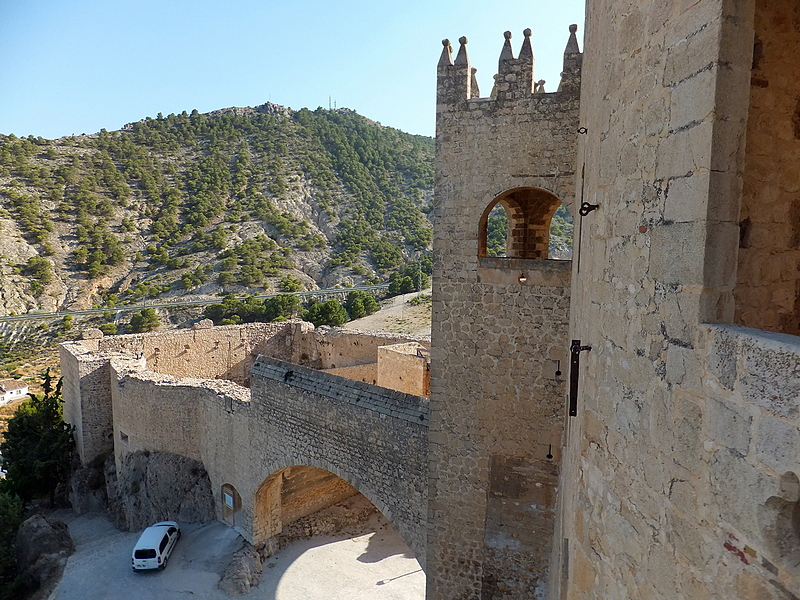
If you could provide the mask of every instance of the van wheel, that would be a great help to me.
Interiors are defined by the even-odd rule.
[[[167,558],[165,558],[160,568],[162,570],[166,568],[167,564]]]

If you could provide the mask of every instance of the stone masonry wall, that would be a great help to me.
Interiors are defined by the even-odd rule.
[[[464,38],[454,61],[447,40],[438,66],[432,346],[431,355],[431,447],[427,593],[429,599],[520,598],[544,597],[554,521],[556,488],[562,444],[565,380],[554,373],[567,364],[570,267],[569,261],[480,258],[482,217],[493,200],[520,187],[537,192],[531,196],[555,197],[573,209],[580,72],[580,57],[573,31],[568,43],[562,84],[559,93],[533,93],[533,58],[528,30],[518,59],[513,58],[509,33],[506,37],[492,98],[478,98]],[[547,251],[541,240],[530,240],[538,253]]]
[[[139,334],[102,337],[98,345],[101,351],[123,351],[143,356],[149,369],[155,372],[181,377],[223,378],[247,386],[249,379],[249,371],[257,356],[262,353],[273,354],[284,349],[269,347],[269,342],[290,325],[286,323],[250,323],[242,326],[225,326],[198,328]]]
[[[701,365],[702,384],[706,394],[703,420],[696,425],[701,431],[702,448],[696,447],[697,455],[704,455],[702,478],[674,483],[671,496],[682,511],[707,517],[711,531],[700,529],[680,533],[694,546],[696,564],[705,565],[709,557],[720,558],[720,568],[713,578],[738,591],[741,597],[764,598],[789,598],[800,592],[800,524],[797,519],[800,514],[800,359],[800,338],[733,326],[707,326],[703,332],[706,354]],[[698,572],[695,577],[710,579],[708,573]],[[707,545],[716,545],[710,552]]]
[[[407,343],[390,345],[378,348],[377,382],[380,386],[420,396],[430,397],[430,370],[428,360],[424,355],[428,350],[416,341]]]
[[[94,458],[114,449],[113,426],[113,415],[111,399],[112,385],[112,375],[109,362],[112,355],[90,352],[82,341],[62,344],[59,350],[63,381],[64,415],[65,421],[75,426],[74,436],[77,450],[82,465],[86,466]],[[143,361],[117,355],[118,360],[133,360],[136,365],[143,366]]]
[[[800,100],[800,10],[796,2],[784,0],[759,0],[756,4],[755,20],[756,38],[750,91],[750,106],[747,131],[747,151],[742,208],[738,276],[736,291],[736,322],[743,325],[792,334],[800,334],[800,200]]]
[[[285,360],[319,369],[330,369],[378,363],[378,347],[401,343],[416,342],[428,347],[423,340],[407,335],[378,332],[369,332],[327,327],[299,329],[297,324],[293,333],[293,355]],[[280,359],[284,357],[274,356]]]
[[[244,498],[252,498],[263,481],[280,469],[294,465],[312,466],[328,470],[351,484],[363,494],[392,522],[423,564],[425,541],[424,515],[427,498],[427,434],[428,408],[426,399],[335,376],[296,365],[262,358],[253,368],[251,430],[258,428],[263,443],[250,443],[247,457],[254,470],[247,481],[233,482]],[[243,509],[254,522],[270,522],[252,512],[257,508],[243,502]],[[254,530],[253,536],[257,541],[260,532]],[[268,533],[275,535],[274,527]]]
[[[340,367],[333,369],[323,369],[322,371],[343,377],[372,384],[377,384],[377,367],[377,363],[366,364],[347,367]]]
[[[734,316],[739,220],[753,51],[753,2],[734,0],[638,0],[592,0],[588,7],[580,124],[588,129],[579,149],[578,186],[584,200],[600,206],[576,224],[570,335],[593,348],[580,358],[578,416],[569,420],[567,453],[562,477],[558,552],[551,578],[553,597],[575,599],[692,599],[742,598],[791,599],[798,593],[796,574],[787,574],[778,546],[787,548],[786,514],[795,497],[797,439],[797,349],[795,341],[709,323],[732,323]],[[779,544],[766,533],[780,522],[783,529]]]
[[[209,441],[205,435],[207,405],[221,396],[229,403],[235,398],[240,403],[249,401],[251,391],[226,380],[179,378],[142,369],[136,370],[118,366],[112,362],[112,402],[114,418],[115,453],[118,465],[126,454],[140,450],[169,452],[197,460],[203,461]]]

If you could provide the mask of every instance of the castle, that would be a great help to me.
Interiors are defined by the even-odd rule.
[[[378,349],[413,341],[329,336],[286,324],[253,335],[243,328],[196,330],[171,339],[169,352],[159,339],[142,335],[112,358],[97,351],[130,341],[86,341],[62,347],[67,418],[76,425],[82,460],[111,447],[120,463],[132,449],[160,449],[200,456],[210,471],[219,514],[255,541],[267,539],[299,511],[297,498],[348,493],[314,473],[292,473],[294,465],[330,471],[369,497],[401,531],[426,568],[428,599],[796,599],[800,596],[800,207],[800,103],[800,8],[789,0],[589,0],[583,55],[571,26],[559,90],[547,93],[535,84],[532,33],[526,29],[517,57],[507,32],[492,93],[481,98],[463,37],[455,57],[447,39],[438,63],[433,302],[429,404],[421,387],[405,393],[370,384]],[[548,259],[548,223],[561,203],[574,215],[573,260]],[[149,433],[148,407],[172,408],[158,395],[180,388],[180,426],[169,443]],[[500,205],[509,220],[505,257],[488,255],[487,216]],[[187,379],[181,369],[214,355],[220,378],[251,384],[251,400],[229,382]],[[222,442],[245,443],[261,439],[267,449],[249,448],[248,460],[226,458]],[[402,362],[425,380],[427,354],[401,350]],[[148,374],[167,359],[178,381]],[[388,442],[371,455],[372,427]],[[292,496],[301,478],[318,493]],[[322,373],[339,367],[357,367],[352,373]],[[334,438],[317,444],[327,428]]]
[[[588,2],[584,56],[579,53],[574,26],[566,49],[560,90],[547,95],[534,88],[529,30],[515,59],[507,32],[492,96],[478,98],[464,39],[454,60],[447,41],[438,67],[436,183],[427,576],[429,598],[711,599],[742,598],[796,599],[800,594],[800,290],[800,160],[800,6],[789,0],[609,0]],[[560,201],[576,218],[572,265],[547,259],[547,223]],[[504,206],[509,222],[507,257],[486,256],[486,217],[496,204]]]

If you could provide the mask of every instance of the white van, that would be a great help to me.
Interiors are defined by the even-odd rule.
[[[132,556],[132,567],[134,571],[157,569],[165,569],[168,559],[177,541],[181,536],[179,525],[173,521],[163,521],[146,528],[141,535],[134,548]]]

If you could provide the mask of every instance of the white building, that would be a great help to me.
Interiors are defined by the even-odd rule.
[[[28,393],[28,386],[20,382],[12,380],[5,381],[0,381],[0,405],[3,405],[17,399],[24,398]]]

